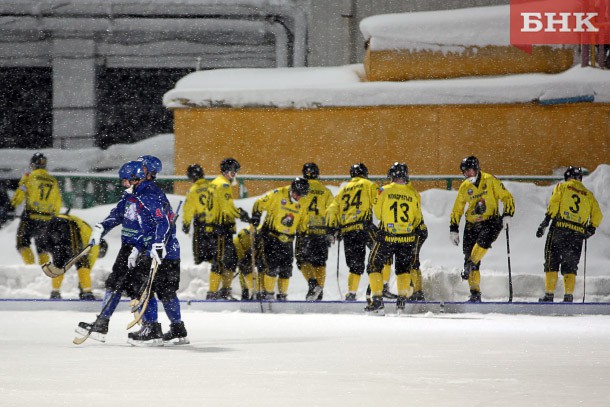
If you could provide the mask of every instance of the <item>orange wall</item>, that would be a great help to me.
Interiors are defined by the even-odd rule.
[[[487,46],[485,47],[469,47],[462,53],[399,50],[377,51],[366,50],[364,64],[367,80],[372,81],[402,81],[416,79],[440,79],[469,76],[490,75],[499,75],[540,72],[549,73],[557,73],[569,69],[574,63],[574,50],[554,48],[547,46],[535,46],[532,53],[528,54],[514,47]]]
[[[351,163],[365,162],[371,174],[385,174],[391,162],[406,161],[412,174],[459,174],[458,167],[462,157],[473,154],[478,156],[484,170],[500,175],[550,175],[553,169],[568,165],[581,165],[593,171],[599,164],[610,162],[610,104],[582,103],[569,105],[541,106],[536,104],[504,105],[419,106],[295,109],[253,108],[242,109],[220,108],[202,108],[174,109],[176,175],[184,175],[187,165],[197,162],[202,165],[207,175],[216,175],[221,158],[231,156],[240,161],[244,174],[299,175],[304,162],[316,161],[323,175],[347,175]],[[247,184],[250,194],[259,194],[279,184],[268,182],[252,182]],[[185,193],[188,183],[176,187],[176,192]]]

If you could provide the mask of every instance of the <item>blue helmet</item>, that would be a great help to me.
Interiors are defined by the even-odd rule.
[[[139,157],[138,156],[138,161],[140,161],[152,175],[156,175],[158,173],[162,171],[162,163],[160,159],[154,156],[150,155],[143,155]]]
[[[122,166],[119,170],[119,179],[135,180],[144,179],[146,176],[144,170],[142,161],[129,161]]]

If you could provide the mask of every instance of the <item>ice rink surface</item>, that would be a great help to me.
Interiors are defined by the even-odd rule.
[[[1,406],[129,406],[308,406],[482,406],[486,407],[559,406],[608,406],[610,402],[610,316],[548,316],[481,314],[422,314],[376,317],[355,314],[343,315],[311,314],[271,314],[185,310],[182,315],[189,333],[190,345],[154,348],[133,347],[126,343],[127,333],[125,327],[131,318],[126,311],[117,312],[112,318],[106,344],[89,339],[81,346],[73,345],[74,329],[79,321],[92,321],[96,314],[71,311],[0,311]],[[160,320],[167,331],[168,323],[161,311]]]

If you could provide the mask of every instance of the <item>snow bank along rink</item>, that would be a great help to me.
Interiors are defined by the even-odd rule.
[[[155,348],[136,348],[127,344],[125,326],[131,318],[127,312],[117,312],[112,318],[106,344],[90,340],[80,346],[72,345],[73,330],[78,321],[91,320],[93,313],[49,311],[0,312],[0,325],[4,328],[0,339],[2,406],[104,406],[112,405],[241,406],[433,406],[571,406],[604,407],[608,405],[608,383],[610,368],[610,316],[584,316],[568,317],[465,314],[425,314],[383,318],[360,315],[325,315],[249,314],[237,312],[211,313],[187,310],[184,315],[191,345]]]

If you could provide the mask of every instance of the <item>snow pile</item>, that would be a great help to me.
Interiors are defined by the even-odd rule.
[[[67,150],[49,148],[37,150],[25,149],[0,149],[0,178],[6,178],[19,179],[25,172],[29,171],[29,163],[34,152],[41,152],[46,155],[48,163],[48,170],[52,172],[111,173],[115,174],[122,164],[130,160],[134,160],[142,154],[149,154],[157,156],[163,161],[163,174],[173,174],[174,152],[174,134],[163,134],[132,144],[115,144],[104,150],[97,148],[90,148]]]
[[[515,301],[532,301],[542,295],[544,289],[543,258],[544,239],[535,238],[535,232],[544,215],[553,186],[537,186],[531,183],[505,182],[506,187],[513,193],[516,203],[516,212],[510,231],[510,249]],[[462,301],[468,296],[468,286],[458,277],[463,263],[462,249],[451,245],[448,239],[449,217],[457,192],[434,189],[422,192],[422,204],[425,220],[429,230],[429,238],[423,246],[421,255],[425,294],[429,300]],[[601,165],[584,179],[584,183],[596,195],[605,217],[596,234],[587,243],[586,300],[596,302],[610,302],[610,253],[607,248],[610,237],[610,165]],[[14,248],[18,221],[13,221],[0,230],[0,240],[6,248],[0,261],[0,298],[47,298],[50,291],[50,281],[37,266],[23,266],[20,256]],[[481,283],[484,301],[506,300],[508,295],[508,280],[506,238],[503,232],[483,261]],[[194,266],[190,237],[177,229],[182,251],[182,279],[179,296],[183,299],[204,299],[208,286],[209,265]],[[342,246],[339,261],[339,273],[340,291],[337,282],[337,245],[330,247],[324,300],[340,300],[346,289],[347,271]],[[103,289],[103,283],[111,268],[120,246],[120,232],[117,227],[107,237],[110,246],[108,255],[97,262],[92,273],[95,291],[99,296]],[[299,270],[294,265],[288,299],[303,300],[308,286]],[[101,221],[113,206],[106,205],[87,209],[73,209],[72,213],[81,217],[91,224]],[[77,298],[77,280],[75,271],[69,271],[65,278],[62,290],[64,298]],[[584,257],[580,265],[575,298],[582,298]],[[236,205],[250,212],[256,197],[236,200]],[[358,297],[363,300],[367,279],[365,275],[361,282]],[[176,207],[182,196],[170,195],[171,204]],[[233,285],[235,295],[239,293],[239,284],[236,278]],[[563,293],[561,281],[556,292],[559,297]],[[336,194],[340,186],[331,186],[331,191]],[[247,226],[238,222],[238,229]],[[395,277],[391,281],[395,291]]]

